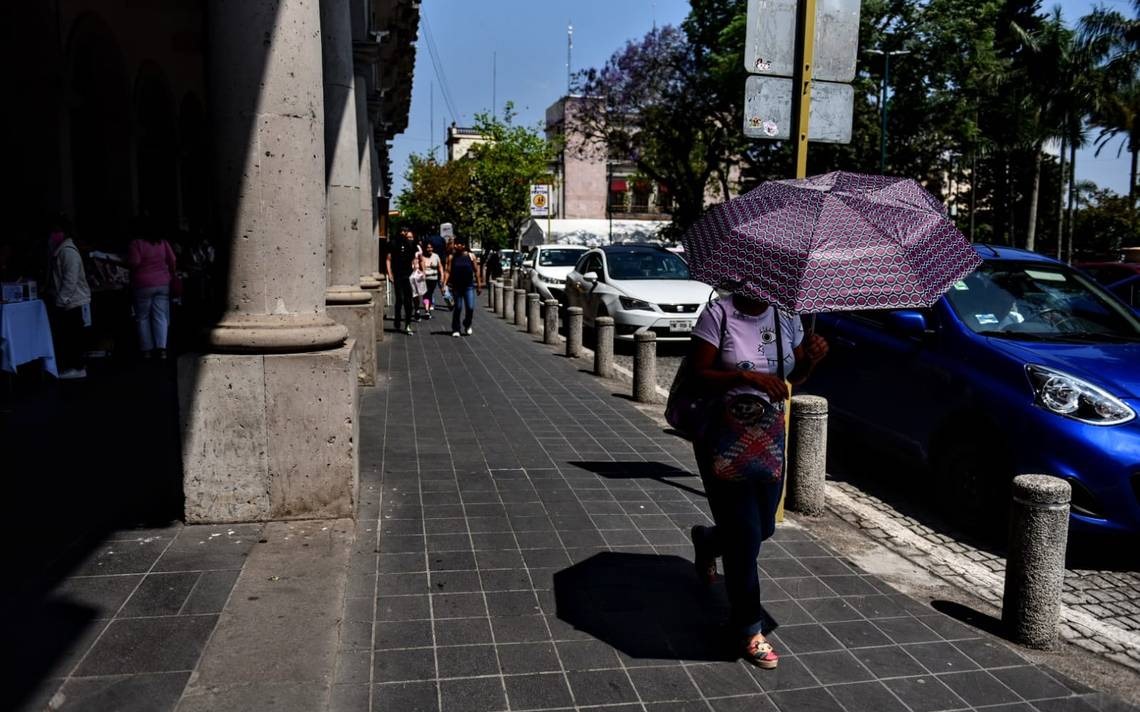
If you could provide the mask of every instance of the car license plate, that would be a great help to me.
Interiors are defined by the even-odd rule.
[[[688,320],[671,320],[669,323],[669,328],[670,332],[691,332],[693,328],[693,322]]]

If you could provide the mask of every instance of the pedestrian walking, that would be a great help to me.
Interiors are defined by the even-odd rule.
[[[49,234],[49,246],[51,257],[47,288],[56,357],[60,367],[59,378],[64,379],[84,379],[87,375],[85,366],[86,334],[92,323],[91,308],[91,291],[87,279],[82,257],[76,244],[65,232],[61,224],[55,223]]]
[[[781,313],[769,303],[738,294],[711,303],[694,327],[686,366],[696,387],[706,394],[704,426],[693,434],[694,452],[716,526],[694,526],[691,531],[697,575],[707,584],[716,579],[716,557],[723,557],[724,576],[730,607],[730,626],[741,641],[744,659],[764,669],[776,668],[779,656],[765,637],[777,625],[761,604],[757,559],[762,543],[775,531],[775,516],[782,489],[785,436],[784,404],[789,394],[785,380],[801,383],[828,351],[826,342],[815,333],[806,339],[799,316]]]
[[[434,294],[440,280],[442,265],[441,259],[432,242],[427,242],[424,247],[424,253],[420,260],[426,283],[426,291],[423,297],[423,307],[426,313],[426,318],[432,318],[432,310],[434,306]]]
[[[413,335],[412,324],[415,307],[411,281],[412,274],[418,268],[420,248],[415,239],[413,231],[403,227],[400,232],[400,238],[389,246],[387,258],[387,276],[393,287],[395,301],[393,313],[395,331],[404,330],[407,335]],[[400,328],[404,323],[404,329]]]
[[[127,260],[130,271],[134,316],[138,335],[140,352],[144,358],[166,359],[170,315],[171,291],[176,275],[176,256],[169,242],[162,238],[152,229],[148,228],[144,236],[133,240],[128,247]]]
[[[482,288],[481,272],[479,261],[468,249],[465,238],[456,237],[454,241],[454,252],[448,259],[445,271],[445,283],[450,290],[454,300],[452,312],[452,337],[459,337],[463,334],[470,336],[473,332],[472,325],[477,295],[481,294]],[[465,312],[463,316],[461,333],[461,311]]]

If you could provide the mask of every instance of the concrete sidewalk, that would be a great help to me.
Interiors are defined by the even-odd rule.
[[[1127,709],[1127,705],[1036,664],[998,640],[905,596],[842,558],[802,527],[789,523],[764,547],[760,562],[765,599],[781,626],[773,637],[782,657],[778,671],[760,671],[727,655],[719,626],[726,612],[722,587],[703,590],[692,573],[687,527],[708,518],[689,448],[601,382],[579,372],[589,364],[565,359],[483,310],[471,338],[451,339],[439,320],[425,323],[414,337],[393,336],[380,350],[381,387],[364,395],[362,419],[362,500],[345,601],[345,620],[332,700],[334,710],[797,710],[1064,710]]]

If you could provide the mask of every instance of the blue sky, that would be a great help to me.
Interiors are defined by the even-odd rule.
[[[492,74],[499,111],[507,100],[514,101],[520,123],[535,126],[541,122],[546,108],[566,92],[567,23],[574,24],[572,63],[575,69],[600,65],[628,40],[642,36],[655,24],[677,24],[688,14],[688,0],[575,0],[571,2],[527,2],[523,0],[424,0],[421,9],[434,39],[445,83],[436,76],[422,24],[417,54],[409,128],[393,142],[393,195],[399,195],[405,183],[403,178],[409,153],[426,153],[433,144],[442,159],[446,126],[454,119],[459,125],[471,125],[475,113],[492,110]],[[1078,179],[1090,179],[1124,194],[1128,190],[1128,156],[1116,157],[1118,140],[1095,157],[1092,151],[1078,152]],[[1096,4],[1084,0],[1060,0],[1065,18],[1072,23]],[[1128,0],[1103,0],[1106,5],[1128,12]],[[453,118],[441,88],[446,82],[456,114]],[[492,72],[494,53],[497,73]],[[434,141],[431,131],[434,113]]]

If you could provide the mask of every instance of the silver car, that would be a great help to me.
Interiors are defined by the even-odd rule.
[[[576,245],[541,245],[532,249],[523,262],[522,269],[522,288],[540,295],[542,300],[555,299],[562,303],[564,298],[566,279],[576,262],[588,248]]]
[[[662,247],[647,245],[613,245],[588,250],[579,260],[567,277],[566,304],[583,308],[584,324],[591,327],[598,316],[611,316],[615,322],[615,337],[630,340],[639,332],[651,331],[661,340],[683,341],[688,339],[698,317],[710,300],[716,298],[715,291],[709,285],[691,279],[687,263],[680,257]]]

